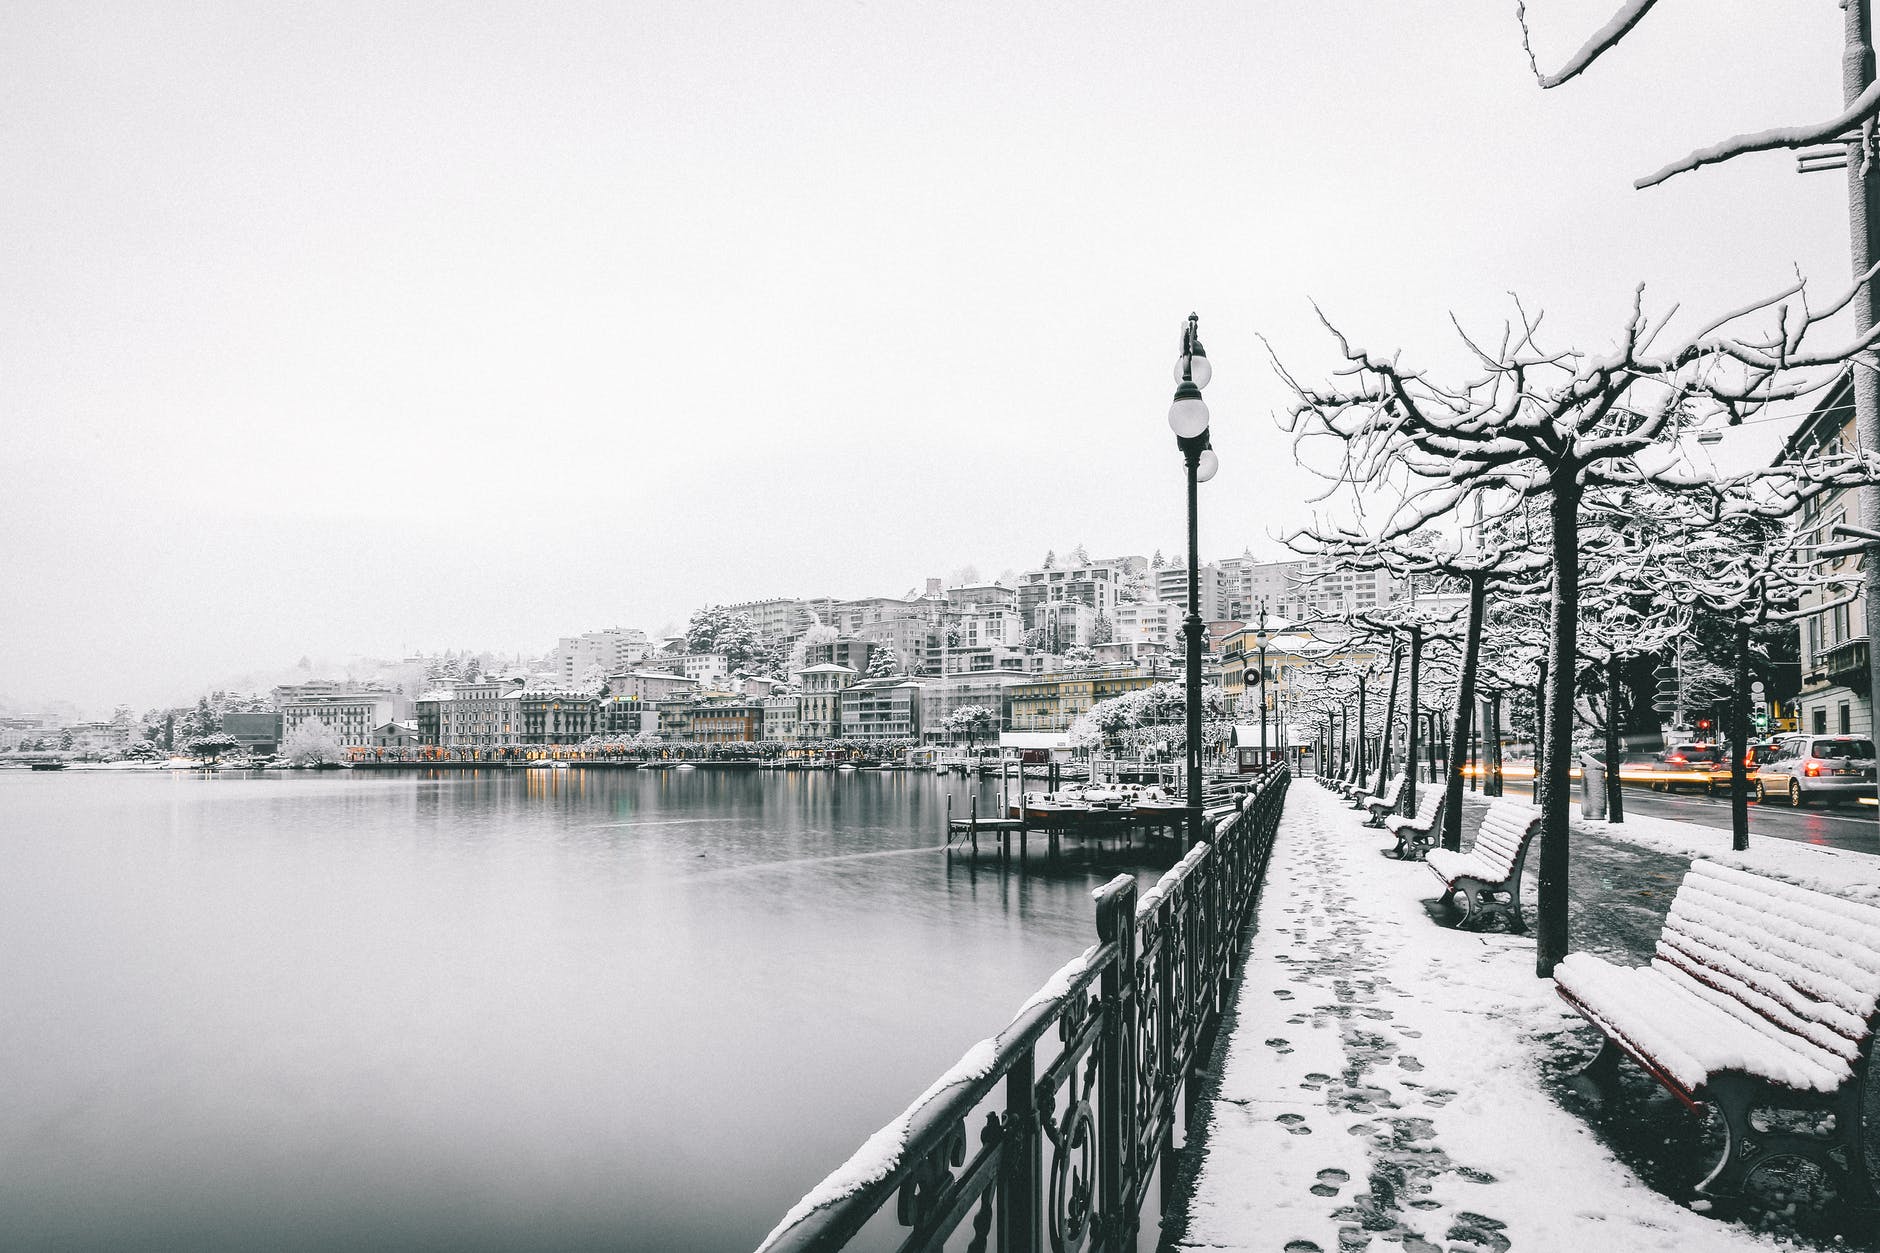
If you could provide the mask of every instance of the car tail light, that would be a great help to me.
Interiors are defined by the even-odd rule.
[[[1687,760],[1684,756],[1673,754],[1667,758],[1667,764],[1687,764]]]
[[[1809,759],[1804,766],[1804,774],[1808,777],[1817,777],[1821,774],[1822,766],[1820,761],[1813,759]]]

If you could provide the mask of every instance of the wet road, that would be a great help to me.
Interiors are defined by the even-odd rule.
[[[1876,822],[1873,808],[1852,805],[1812,806],[1797,810],[1780,803],[1759,804],[1752,799],[1749,806],[1750,834],[1781,838],[1870,853],[1880,853],[1880,822]],[[1710,798],[1696,792],[1654,793],[1642,786],[1626,786],[1623,800],[1628,812],[1725,828],[1730,826],[1730,805],[1727,797]]]

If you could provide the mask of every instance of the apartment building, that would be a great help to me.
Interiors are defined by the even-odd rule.
[[[561,682],[572,688],[577,685],[590,670],[598,669],[604,675],[627,669],[638,663],[653,649],[645,631],[617,627],[560,639],[550,661],[552,671]]]
[[[1812,589],[1802,597],[1802,608],[1822,607],[1799,620],[1801,688],[1797,700],[1799,730],[1819,734],[1873,734],[1869,649],[1871,645],[1862,597],[1838,606],[1833,590]],[[1777,460],[1793,460],[1859,448],[1850,375],[1843,375],[1805,418],[1785,444]],[[1838,541],[1833,529],[1841,524],[1862,525],[1860,489],[1852,488],[1823,494],[1805,505],[1800,520],[1809,543],[1830,544]],[[1824,573],[1848,576],[1859,570],[1859,556],[1846,556],[1824,563]]]
[[[407,712],[410,703],[387,689],[323,682],[276,689],[278,706],[282,721],[282,738],[284,743],[303,725],[317,721],[330,729],[343,747],[368,747],[375,728],[400,718]],[[297,694],[282,702],[278,696],[285,691]]]
[[[800,688],[800,708],[798,738],[807,740],[836,738],[844,734],[842,692],[857,681],[858,673],[853,667],[829,663],[808,666],[795,674]]]
[[[902,678],[859,679],[840,690],[842,734],[844,738],[867,740],[918,739],[922,728],[922,683]]]

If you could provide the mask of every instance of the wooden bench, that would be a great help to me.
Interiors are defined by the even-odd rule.
[[[1880,1213],[1880,1204],[1863,1125],[1863,1090],[1870,1082],[1880,989],[1880,909],[1702,860],[1694,862],[1677,892],[1649,966],[1621,968],[1588,953],[1571,954],[1555,970],[1559,995],[1606,1036],[1600,1052],[1581,1074],[1597,1083],[1611,1080],[1621,1054],[1630,1056],[1696,1114],[1714,1101],[1727,1127],[1727,1149],[1696,1191],[1721,1202],[1738,1198],[1751,1172],[1774,1157],[1802,1157],[1826,1171],[1845,1207],[1863,1215]],[[1750,1113],[1771,1108],[1802,1112],[1799,1119],[1753,1124]]]
[[[1426,854],[1425,862],[1444,884],[1445,898],[1454,906],[1461,897],[1459,926],[1472,926],[1484,923],[1497,913],[1508,918],[1511,929],[1519,933],[1527,930],[1519,900],[1525,857],[1541,824],[1542,810],[1519,800],[1497,800],[1490,804],[1470,850],[1465,853],[1435,847]]]
[[[1435,841],[1437,827],[1441,819],[1445,790],[1439,783],[1432,782],[1422,794],[1413,815],[1386,818],[1384,826],[1398,841],[1392,854],[1403,860],[1420,859]]]
[[[1400,773],[1392,777],[1384,786],[1381,792],[1367,795],[1361,799],[1362,806],[1368,813],[1367,826],[1380,827],[1387,816],[1395,812],[1399,806],[1406,781],[1406,776]]]

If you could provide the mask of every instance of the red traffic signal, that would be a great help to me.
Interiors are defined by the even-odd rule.
[[[1698,724],[1699,730],[1706,731],[1710,730],[1712,725],[1711,719],[1699,719]]]

